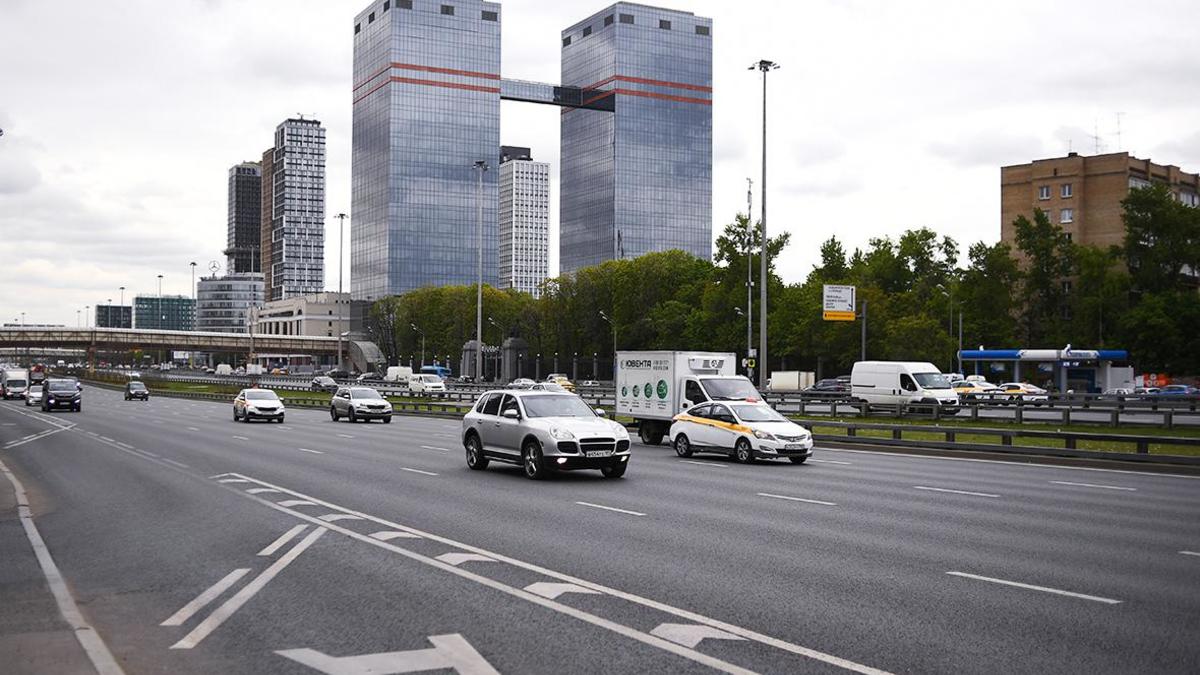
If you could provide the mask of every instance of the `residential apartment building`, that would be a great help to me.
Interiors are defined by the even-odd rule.
[[[502,146],[500,159],[499,196],[499,287],[516,289],[539,297],[541,291],[540,286],[548,277],[550,186],[548,163],[533,161],[529,148]]]
[[[255,313],[255,334],[335,337],[341,332],[349,331],[351,314],[349,293],[323,292],[267,302]]]
[[[260,245],[261,241],[262,172],[260,162],[244,162],[229,168],[228,176],[227,246],[223,254],[227,256],[226,271],[231,274],[256,273],[261,271]]]
[[[134,297],[134,328],[146,330],[160,330],[193,331],[195,323],[195,304],[192,298],[180,295],[139,295]]]
[[[264,303],[264,282],[262,273],[246,272],[216,277],[203,278],[197,282],[196,330],[210,332],[235,333],[246,333],[248,329],[250,310]]]
[[[133,310],[132,306],[124,305],[96,305],[95,310],[94,325],[98,328],[132,328],[133,314]]]
[[[1156,164],[1147,159],[1136,158],[1125,152],[1086,156],[1071,152],[1067,156],[1040,160],[1001,168],[1001,240],[1015,245],[1014,221],[1021,214],[1032,220],[1034,209],[1041,209],[1077,244],[1104,247],[1123,244],[1125,234],[1121,202],[1133,188],[1159,183],[1167,184],[1179,200],[1192,206],[1200,206],[1200,175],[1184,172],[1177,166]]]
[[[274,146],[264,152],[261,168],[262,180],[260,256],[267,300],[275,300],[321,292],[324,288],[325,179],[325,129],[315,119],[293,118],[280,123],[276,129]]]

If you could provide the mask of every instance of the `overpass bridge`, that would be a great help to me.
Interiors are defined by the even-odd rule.
[[[336,337],[299,336],[183,331],[111,328],[72,328],[0,327],[0,351],[20,348],[39,349],[81,349],[93,354],[97,351],[162,350],[200,352],[305,354],[314,356],[337,354],[338,342]]]

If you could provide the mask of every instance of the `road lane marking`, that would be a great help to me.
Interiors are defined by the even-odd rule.
[[[474,553],[451,552],[439,555],[435,559],[456,567],[466,562],[476,561],[481,562],[496,562],[493,558]]]
[[[249,483],[253,482],[247,479],[237,478],[224,478],[217,481],[220,483],[226,483],[224,484],[233,483]]]
[[[807,503],[829,506],[836,506],[837,504],[832,502],[781,495],[769,493],[760,493],[762,492],[756,494],[759,496],[783,500]]]
[[[301,447],[297,449],[300,451],[305,452],[313,454],[326,454],[322,451],[316,450]]]
[[[1191,556],[1200,556],[1200,552],[1188,551],[1179,551],[1180,554]]]
[[[1021,588],[1103,603],[1108,604],[1119,604],[1123,601],[1047,587],[983,576],[967,573],[954,571],[950,571],[945,574],[959,577],[972,579]]]
[[[221,625],[320,537],[329,531],[323,528],[315,528],[313,531],[249,583],[244,586],[232,597],[214,611],[183,638],[173,645],[170,649],[192,649]]]
[[[273,493],[280,493],[280,491],[272,488],[252,488],[245,491],[250,494]]]
[[[327,522],[333,522],[343,520],[363,520],[360,517],[343,513],[335,513],[331,514],[327,514],[319,516],[320,520]]]
[[[697,624],[663,623],[652,630],[651,634],[694,649],[701,641],[707,638],[727,640],[744,640],[745,638],[705,625]]]
[[[294,527],[284,533],[273,542],[257,553],[258,556],[270,556],[288,543],[296,536],[309,527],[302,524]]]
[[[167,458],[163,458],[162,461],[166,462],[184,469],[190,468],[189,465]]]
[[[420,538],[417,535],[401,531],[381,531],[370,534],[369,536],[380,541],[389,541],[398,538]]]
[[[1050,481],[1050,483],[1054,484],[1070,486],[1083,487],[1124,491],[1136,491],[1137,488],[1117,486],[1074,482],[1062,481]]]
[[[117,441],[116,444],[124,448],[129,449],[135,449],[131,445],[121,442]]]
[[[424,475],[433,476],[438,476],[439,474],[432,472],[415,469],[404,467],[400,467],[400,470]]]
[[[245,441],[251,440],[248,438],[243,436],[237,435],[233,435],[232,438],[235,439]]]
[[[574,584],[554,582],[536,582],[524,587],[525,591],[553,600],[566,593],[593,594],[601,594],[597,591]]]
[[[434,446],[422,445],[421,444],[420,448],[425,449],[445,452],[449,452],[450,450],[446,448]]]
[[[318,505],[314,502],[302,499],[293,499],[291,500],[284,500],[277,503],[281,506],[288,507],[303,506],[310,505],[314,506]]]
[[[841,465],[852,465],[852,463],[843,461],[823,459],[812,458],[810,457],[808,461],[818,463],[823,463]]]
[[[183,624],[198,612],[226,591],[252,569],[248,568],[233,569],[233,571],[207,589],[168,618],[158,625],[163,626],[178,626]]]
[[[998,498],[1001,496],[996,494],[976,492],[952,489],[924,486],[913,486],[914,489],[936,492],[992,498]]]
[[[427,649],[374,653],[337,657],[309,648],[278,650],[274,653],[329,675],[352,675],[370,673],[408,673],[435,670],[444,671],[449,670],[464,675],[501,675],[470,644],[462,635],[457,633],[429,636],[428,641],[435,646]]]
[[[727,465],[718,464],[714,462],[690,460],[684,459],[679,461],[682,463],[685,463],[712,468],[728,469]]]
[[[342,434],[340,433],[336,435],[342,438],[351,439],[355,438],[355,436],[346,434]]]
[[[670,605],[648,598],[563,573],[428,532],[334,504],[309,495],[253,478],[253,482],[319,503],[324,506],[361,516],[371,522],[464,550],[476,552],[517,568],[569,583],[576,584],[625,601],[678,617],[686,621],[708,625],[776,649],[864,675],[890,675],[887,671],[872,667]],[[258,497],[245,495],[264,506],[391,552],[562,614],[719,670],[732,673],[751,673],[746,669],[650,635],[642,631],[524,591],[501,582],[442,562],[402,547],[364,535],[336,524],[323,523],[316,518],[302,512],[290,510]],[[241,474],[227,473],[219,476],[229,475],[249,478]]]
[[[112,443],[110,442],[115,442],[115,440],[111,438],[104,436],[98,436],[99,439]]]
[[[575,504],[614,512],[617,512],[640,517],[648,515],[647,514],[635,511],[614,507],[607,506],[588,502],[576,501]]]
[[[1141,477],[1168,478],[1195,480],[1200,480],[1200,476],[1183,474],[1161,473],[1149,473],[1144,471],[1125,469],[1116,469],[1029,463],[1016,460],[1000,460],[958,457],[950,457],[886,451],[856,449],[837,447],[821,447],[821,451],[835,453],[847,453],[871,455],[877,458],[896,457],[901,457],[910,459],[1003,464],[1010,467],[1055,470],[1078,471],[1130,474]]]
[[[12,485],[17,506],[18,516],[61,615],[70,628],[99,675],[124,675],[124,672],[101,637],[83,616],[36,526],[23,485],[4,463],[0,460],[0,472],[6,476]]]
[[[189,426],[185,428],[190,431],[200,431],[198,428]]]

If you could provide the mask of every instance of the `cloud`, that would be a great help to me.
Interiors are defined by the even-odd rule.
[[[963,167],[990,166],[995,167],[1023,162],[1042,157],[1045,152],[1045,144],[1036,136],[1029,134],[1018,134],[996,129],[986,129],[962,135],[953,140],[939,140],[928,144],[927,149],[934,156],[947,161],[956,166]]]

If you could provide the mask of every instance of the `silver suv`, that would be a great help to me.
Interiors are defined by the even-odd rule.
[[[606,418],[602,410],[594,410],[575,394],[544,391],[505,390],[485,392],[462,421],[462,437],[468,467],[474,470],[484,470],[491,460],[520,464],[528,478],[541,479],[555,470],[599,469],[606,478],[619,478],[625,474],[630,456],[630,437],[623,426]]]
[[[330,414],[332,421],[336,422],[345,415],[351,423],[361,420],[381,419],[385,423],[390,423],[393,411],[391,404],[374,389],[369,387],[353,386],[344,386],[338,388],[335,394],[331,397]]]

